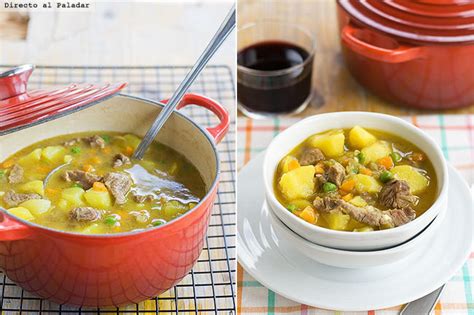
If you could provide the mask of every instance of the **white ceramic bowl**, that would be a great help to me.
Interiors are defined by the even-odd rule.
[[[271,209],[284,224],[304,238],[316,244],[337,249],[352,250],[376,250],[396,246],[410,239],[422,231],[438,214],[442,209],[447,207],[448,178],[446,161],[436,143],[422,131],[411,124],[397,117],[382,114],[366,112],[337,112],[317,115],[304,119],[279,134],[270,144],[265,155],[263,171],[266,199]],[[273,186],[275,172],[281,159],[295,147],[311,135],[333,129],[353,127],[355,125],[385,131],[396,135],[407,140],[416,145],[425,153],[432,163],[436,172],[438,189],[436,201],[425,213],[414,220],[402,226],[391,229],[377,231],[356,233],[332,230],[313,225],[297,217],[282,206],[275,196]]]
[[[335,249],[315,244],[303,238],[295,233],[290,229],[270,210],[271,223],[276,236],[283,241],[289,242],[291,246],[307,257],[317,262],[335,267],[356,269],[361,268],[366,268],[384,265],[397,262],[415,252],[421,250],[427,246],[438,228],[439,228],[445,217],[446,210],[442,209],[436,217],[426,228],[413,238],[404,243],[397,246],[386,249],[370,251],[354,251]]]

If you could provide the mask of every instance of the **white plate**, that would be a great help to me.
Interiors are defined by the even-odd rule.
[[[406,303],[419,298],[433,291],[445,283],[460,269],[470,253],[473,239],[474,223],[472,207],[473,201],[468,187],[459,174],[450,165],[449,170],[450,183],[448,211],[442,225],[431,241],[431,246],[420,249],[405,259],[388,265],[363,269],[344,269],[321,264],[303,255],[277,237],[270,223],[270,210],[264,206],[264,189],[262,175],[263,152],[249,163],[238,175],[238,260],[246,271],[262,284],[280,295],[300,303],[322,308],[346,311],[354,311],[386,308]]]

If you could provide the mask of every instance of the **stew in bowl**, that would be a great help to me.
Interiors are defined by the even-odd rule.
[[[274,176],[274,190],[278,200],[292,213],[309,223],[333,230],[361,232],[392,228],[408,223],[424,213],[434,203],[437,193],[437,180],[433,165],[425,153],[412,143],[395,135],[386,132],[355,126],[352,128],[336,129],[312,135],[295,148],[281,160]]]
[[[394,116],[368,112],[334,112],[311,116],[296,123],[282,132],[272,140],[265,153],[263,168],[266,201],[276,216],[296,234],[318,245],[345,250],[376,250],[396,246],[412,238],[424,230],[447,205],[448,179],[447,164],[439,147],[432,138],[411,123]]]

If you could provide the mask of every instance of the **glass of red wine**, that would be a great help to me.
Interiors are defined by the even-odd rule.
[[[244,25],[238,32],[237,81],[238,108],[246,115],[252,118],[266,118],[278,115],[295,114],[303,111],[312,100],[312,73],[315,43],[313,35],[307,30],[297,25],[282,22],[270,21],[265,21]]]

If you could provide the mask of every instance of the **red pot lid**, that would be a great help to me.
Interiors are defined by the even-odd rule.
[[[27,86],[28,80],[34,69],[34,65],[23,65],[8,71],[0,73],[0,135],[6,134],[66,115],[74,111],[84,108],[102,101],[116,94],[126,86],[126,83],[96,85],[90,84],[70,84],[69,86],[48,91],[44,90],[33,90],[27,91]]]
[[[458,43],[465,43],[474,41],[474,1],[460,0],[386,0],[382,1],[378,0],[338,0],[339,5],[349,14],[354,21],[387,34],[395,36],[400,39],[411,41],[437,43],[441,44]]]

